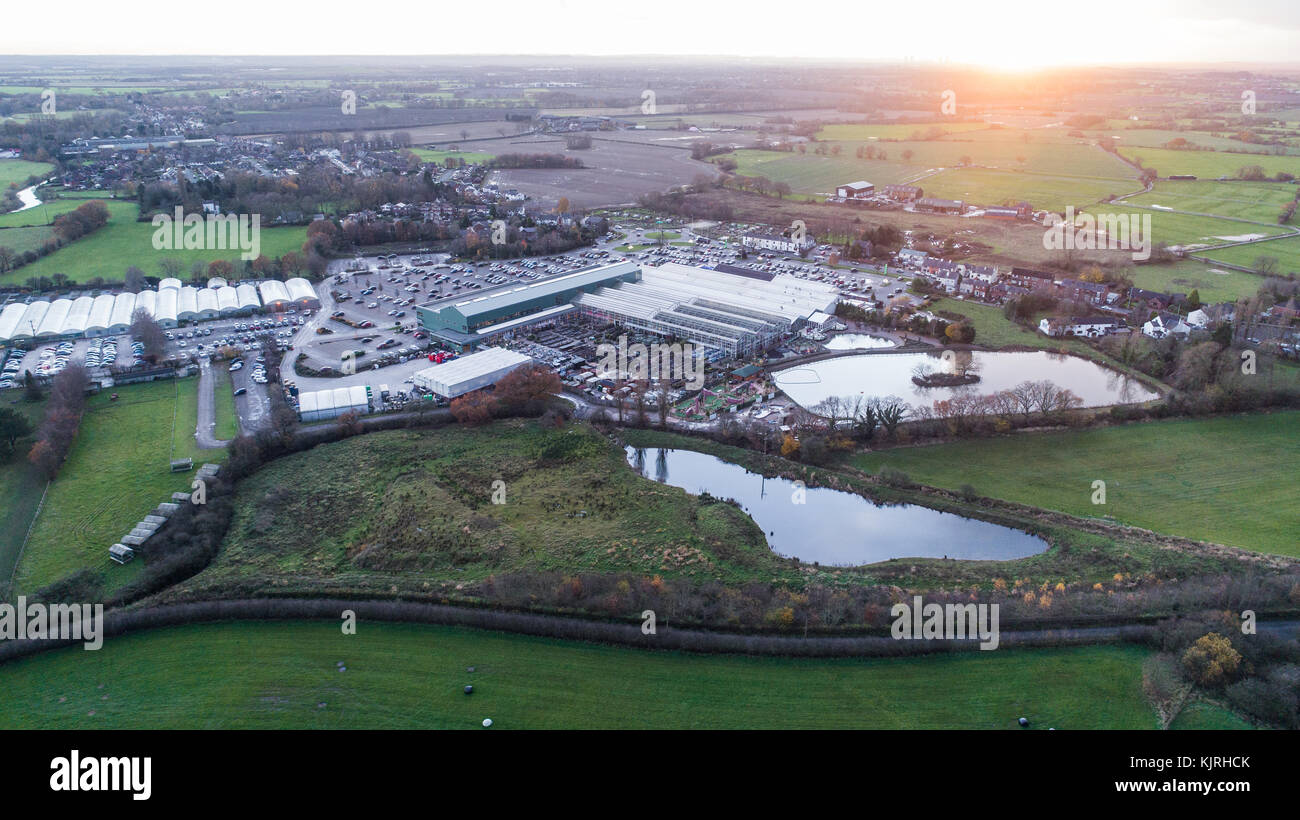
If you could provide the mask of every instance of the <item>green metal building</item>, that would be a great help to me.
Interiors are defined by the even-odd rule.
[[[555,277],[541,281],[475,297],[464,297],[457,301],[444,300],[440,303],[416,307],[421,326],[432,336],[451,343],[458,349],[473,348],[478,340],[488,338],[497,326],[507,324],[518,326],[521,320],[535,314],[553,315],[554,309],[567,305],[580,293],[590,293],[603,286],[640,280],[640,266],[633,262],[626,261]]]

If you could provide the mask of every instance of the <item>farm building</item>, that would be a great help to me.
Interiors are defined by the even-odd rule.
[[[923,189],[917,186],[898,184],[886,185],[883,189],[883,194],[887,197],[893,200],[903,202],[910,202],[923,197]]]
[[[965,207],[963,201],[929,197],[924,197],[916,200],[914,208],[918,211],[947,214],[961,214]]]
[[[349,386],[303,393],[299,397],[299,416],[304,423],[331,419],[352,411],[362,414],[370,413],[369,399],[364,385]]]
[[[870,197],[875,192],[875,186],[871,183],[867,181],[857,181],[838,186],[836,190],[837,197],[844,199],[860,199]]]
[[[510,372],[533,361],[530,357],[502,348],[491,347],[417,372],[413,376],[415,386],[449,399],[493,385]]]
[[[174,328],[178,326],[179,315],[179,298],[180,288],[160,288],[157,294],[156,304],[154,312],[154,318],[163,328]]]

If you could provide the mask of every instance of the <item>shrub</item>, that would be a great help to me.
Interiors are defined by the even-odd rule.
[[[1241,663],[1241,655],[1232,646],[1228,639],[1217,633],[1208,633],[1197,640],[1184,654],[1182,660],[1184,667],[1193,681],[1207,688],[1221,688],[1236,677]]]

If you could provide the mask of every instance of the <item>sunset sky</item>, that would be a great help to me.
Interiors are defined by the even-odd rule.
[[[1050,3],[1043,0],[939,1],[888,4],[834,0],[810,4],[783,2],[710,4],[691,0],[610,3],[606,0],[493,0],[463,4],[396,1],[358,6],[231,0],[210,4],[171,4],[131,10],[86,0],[65,0],[56,6],[10,3],[3,13],[0,54],[390,55],[483,54],[695,55],[882,60],[936,59],[1012,70],[1044,66],[1170,62],[1290,62],[1300,56],[1300,4],[1292,0],[1142,0],[1093,0],[1080,4]]]

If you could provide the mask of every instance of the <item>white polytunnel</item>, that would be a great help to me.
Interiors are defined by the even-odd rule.
[[[63,332],[63,328],[72,306],[72,300],[66,299],[57,299],[51,303],[36,331],[36,338],[58,337]]]
[[[39,300],[29,304],[25,313],[20,319],[14,330],[12,340],[24,340],[34,338],[50,306],[50,302],[43,300]]]
[[[179,289],[177,312],[177,318],[180,320],[191,321],[196,320],[198,316],[197,291],[193,286],[186,286]]]
[[[109,329],[109,333],[125,333],[129,328],[137,299],[136,293],[122,293],[115,296]]]
[[[217,289],[216,294],[219,313],[224,316],[233,314],[239,311],[239,304],[236,288],[227,285]]]
[[[157,295],[157,302],[154,315],[155,320],[162,326],[166,328],[173,328],[177,326],[178,316],[179,288],[167,288],[159,291]]]
[[[208,320],[218,318],[219,312],[217,290],[209,288],[205,288],[197,290],[197,306],[199,319]]]
[[[285,308],[290,300],[288,291],[284,284],[277,280],[266,280],[259,285],[262,305],[265,309],[278,310]]]
[[[257,290],[252,284],[242,283],[237,286],[237,293],[240,312],[249,312],[257,310],[261,305]]]
[[[98,336],[108,333],[110,326],[115,297],[111,294],[102,294],[94,298],[92,307],[86,324],[84,328],[84,333],[89,336]]]
[[[157,304],[157,293],[154,291],[142,291],[137,295],[135,308],[144,310],[152,317],[156,318]]]
[[[291,300],[296,308],[320,308],[320,301],[314,289],[305,278],[296,277],[288,279],[284,284]]]
[[[0,342],[6,342],[13,338],[17,332],[22,319],[28,311],[29,305],[21,303],[11,303],[0,310]]]

